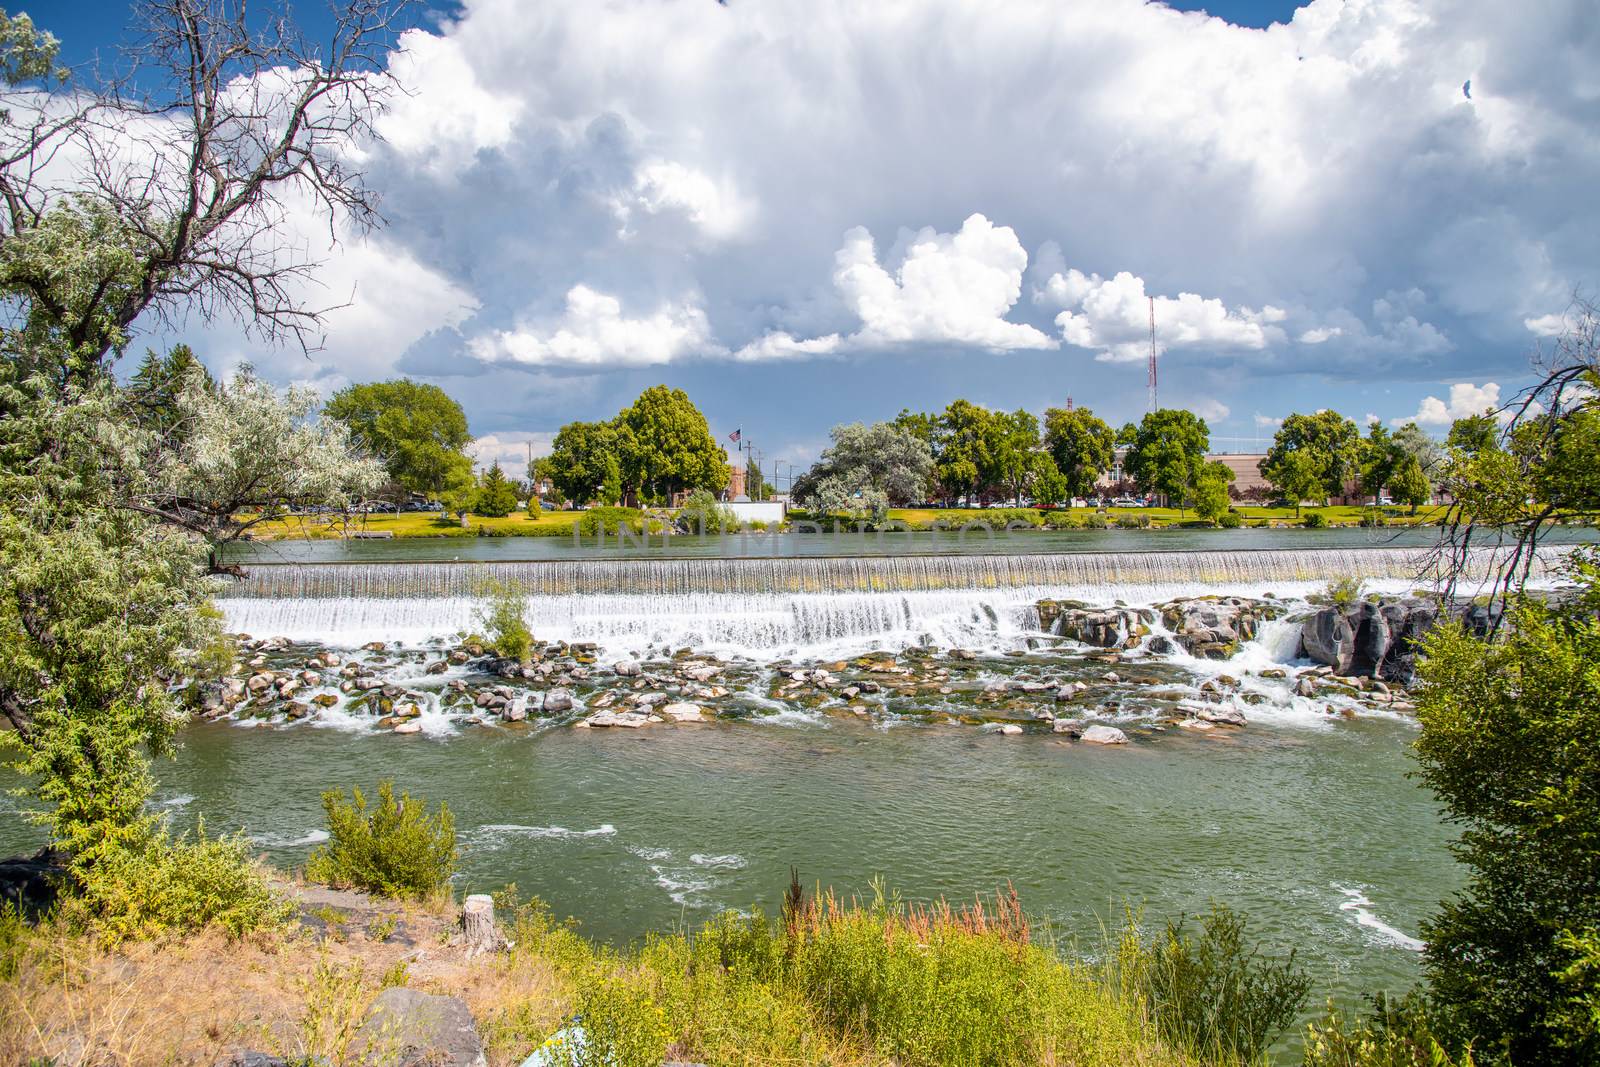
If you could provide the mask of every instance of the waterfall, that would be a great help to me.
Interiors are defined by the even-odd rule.
[[[1427,583],[1427,555],[1413,549],[1367,548],[1276,551],[770,559],[646,559],[543,562],[258,564],[221,605],[231,629],[260,637],[280,635],[345,647],[376,640],[418,643],[482,629],[478,617],[484,593],[497,585],[526,595],[528,620],[539,638],[596,642],[611,651],[686,647],[757,657],[843,655],[869,647],[894,648],[928,642],[949,647],[1013,647],[1039,627],[1033,603],[1046,597],[1095,603],[1156,603],[1182,596],[1210,594],[1304,596],[1332,578],[1358,575],[1393,593]]]
[[[229,598],[472,598],[499,586],[537,596],[633,594],[647,596],[917,592],[994,589],[1055,588],[1099,593],[1119,586],[1196,586],[1316,581],[1348,576],[1405,580],[1431,585],[1430,552],[1410,547],[1291,550],[784,558],[571,560],[565,561],[251,564],[248,576],[229,593]],[[1481,573],[1490,565],[1489,553],[1478,552],[1468,568]]]

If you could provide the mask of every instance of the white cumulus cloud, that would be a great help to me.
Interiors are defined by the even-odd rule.
[[[1110,279],[1073,269],[1050,276],[1040,293],[1040,300],[1067,308],[1054,319],[1067,343],[1097,351],[1097,359],[1109,361],[1143,360],[1149,353],[1151,304],[1143,279],[1123,270]],[[1154,297],[1155,339],[1158,352],[1188,348],[1260,350],[1285,336],[1276,325],[1286,317],[1284,310],[1268,305],[1260,312],[1247,308],[1229,309],[1220,300],[1182,291],[1177,297]]]
[[[1410,417],[1391,420],[1396,425],[1415,420],[1420,425],[1447,426],[1457,419],[1483,414],[1500,408],[1500,386],[1492,381],[1480,386],[1469,383],[1457,383],[1450,386],[1448,400],[1429,395],[1420,402],[1418,412]],[[1502,421],[1509,416],[1501,414]]]
[[[1028,256],[1011,227],[996,226],[979,213],[967,218],[958,232],[944,235],[926,227],[913,236],[903,260],[892,272],[879,262],[873,237],[863,226],[850,229],[835,257],[834,283],[847,305],[862,321],[862,329],[850,339],[858,347],[911,342],[957,344],[996,349],[1044,349],[1056,344],[1035,327],[1007,321],[1005,315],[1018,300]]]
[[[579,284],[567,292],[565,311],[552,327],[522,326],[474,338],[468,345],[474,355],[483,362],[538,366],[599,367],[640,367],[666,364],[714,347],[705,311],[694,303],[665,304],[652,313],[639,317],[626,316],[619,298]]]

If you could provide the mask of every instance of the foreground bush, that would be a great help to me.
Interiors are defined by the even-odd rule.
[[[1246,944],[1243,919],[1226,906],[1217,905],[1199,921],[1197,933],[1183,917],[1166,923],[1160,934],[1146,940],[1135,922],[1129,921],[1117,950],[1114,969],[1125,991],[1143,998],[1158,1021],[1163,1034],[1173,1044],[1209,1059],[1251,1061],[1261,1056],[1276,1038],[1286,1031],[1304,1007],[1311,983],[1306,971],[1296,966],[1293,951],[1282,961],[1262,957],[1257,946]]]
[[[377,806],[369,811],[366,799],[358,788],[351,788],[352,800],[346,800],[341,790],[324,791],[322,799],[328,822],[329,842],[310,856],[306,870],[308,877],[334,886],[359,889],[391,897],[421,899],[445,890],[452,875],[457,857],[453,818],[446,804],[441,803],[437,815],[429,815],[425,802],[403,793],[397,801],[391,780],[379,783]]]
[[[212,925],[234,937],[280,924],[287,919],[291,906],[272,892],[261,869],[249,858],[247,842],[241,835],[207,838],[202,824],[193,839],[156,834],[141,846],[109,850],[78,876],[74,893],[63,901],[63,915],[74,925],[90,929],[105,943],[153,937],[170,933],[190,933]]]
[[[1367,1016],[1351,1020],[1332,1009],[1324,1020],[1309,1026],[1306,1034],[1304,1067],[1475,1067],[1470,1050],[1454,1058],[1436,1034],[1432,1008],[1420,995],[1414,993],[1402,999],[1391,1000],[1379,995],[1371,1000],[1373,1011]]]
[[[1424,925],[1425,961],[1432,997],[1452,1023],[1456,1042],[1471,1040],[1480,1062],[1503,1051],[1512,1064],[1589,1065],[1600,1062],[1600,834],[1600,608],[1600,555],[1580,549],[1572,554],[1573,589],[1559,600],[1515,598],[1499,638],[1480,640],[1458,626],[1439,626],[1427,639],[1420,675],[1418,756],[1422,777],[1464,832],[1452,850],[1470,874],[1465,888]]]
[[[1013,894],[967,907],[909,906],[881,895],[863,906],[828,895],[807,899],[793,891],[778,922],[756,914],[725,913],[693,934],[656,935],[634,953],[596,949],[538,909],[514,909],[512,957],[557,964],[572,985],[570,1005],[584,1033],[580,1042],[567,1031],[546,1046],[551,1061],[569,1065],[657,1065],[665,1058],[721,1064],[797,1063],[943,1065],[1179,1065],[1199,1062],[1165,1044],[1140,999],[1123,999],[1097,968],[1065,959],[1035,942]],[[525,1054],[527,1030],[510,1010],[487,1024],[511,1058]]]

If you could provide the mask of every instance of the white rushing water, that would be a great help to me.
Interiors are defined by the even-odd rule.
[[[558,563],[367,564],[257,566],[235,595],[221,601],[230,629],[257,637],[278,636],[348,648],[375,641],[415,644],[449,640],[481,629],[482,594],[493,586],[526,592],[530,625],[540,639],[591,642],[617,653],[686,646],[755,659],[842,654],[864,648],[896,649],[918,644],[971,647],[1010,647],[1039,626],[1032,605],[1045,597],[1102,605],[1146,605],[1200,595],[1304,597],[1335,577],[1367,578],[1369,590],[1403,594],[1425,579],[1427,558],[1413,549],[1369,548],[1284,551],[750,560],[607,560]],[[1287,626],[1270,628],[1250,654],[1282,662],[1294,637]]]

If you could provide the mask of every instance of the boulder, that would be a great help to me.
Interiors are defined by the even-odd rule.
[[[1260,622],[1276,615],[1277,609],[1260,602],[1238,597],[1206,597],[1174,601],[1160,607],[1161,620],[1172,633],[1172,640],[1197,656],[1214,659],[1227,659],[1236,653],[1241,642],[1250,640],[1255,636]]]
[[[416,720],[412,719],[410,720],[401,720],[394,726],[392,732],[396,734],[417,734],[422,732],[422,725]]]
[[[1364,677],[1376,676],[1388,653],[1391,643],[1390,624],[1378,604],[1365,602],[1357,606],[1346,615],[1346,621],[1353,633],[1352,653],[1348,673]]]
[[[528,714],[525,700],[520,698],[507,704],[500,712],[501,720],[507,722],[520,722],[525,720]]]
[[[707,721],[698,705],[687,702],[673,702],[656,709],[657,713],[675,722],[682,723],[703,723]]]
[[[1331,667],[1337,675],[1347,673],[1353,659],[1355,635],[1341,610],[1336,607],[1327,607],[1319,610],[1304,621],[1301,633],[1301,644],[1306,658]]]
[[[1195,711],[1195,717],[1201,721],[1216,725],[1223,725],[1237,727],[1243,727],[1247,725],[1247,719],[1243,712],[1234,707],[1220,707],[1206,706]]]
[[[626,660],[619,661],[613,665],[613,672],[620,677],[638,677],[642,672],[641,666],[637,661]]]
[[[562,713],[571,710],[573,706],[573,699],[570,691],[560,688],[555,688],[548,691],[544,696],[542,706],[543,713],[548,714]]]
[[[464,1001],[454,997],[429,994],[403,987],[392,987],[379,994],[352,1043],[352,1063],[383,1062],[399,1067],[487,1067],[487,1059],[471,1013]]]
[[[588,727],[607,727],[638,728],[648,725],[653,720],[651,716],[638,712],[603,710],[590,716],[576,725]]]
[[[1042,628],[1054,634],[1096,647],[1105,648],[1118,647],[1131,637],[1136,637],[1147,631],[1149,624],[1154,618],[1154,612],[1143,613],[1134,609],[1098,609],[1075,606],[1047,600],[1036,604]]]
[[[1128,744],[1129,740],[1124,732],[1117,728],[1103,725],[1092,725],[1087,727],[1082,731],[1081,740],[1090,743],[1108,745]]]

